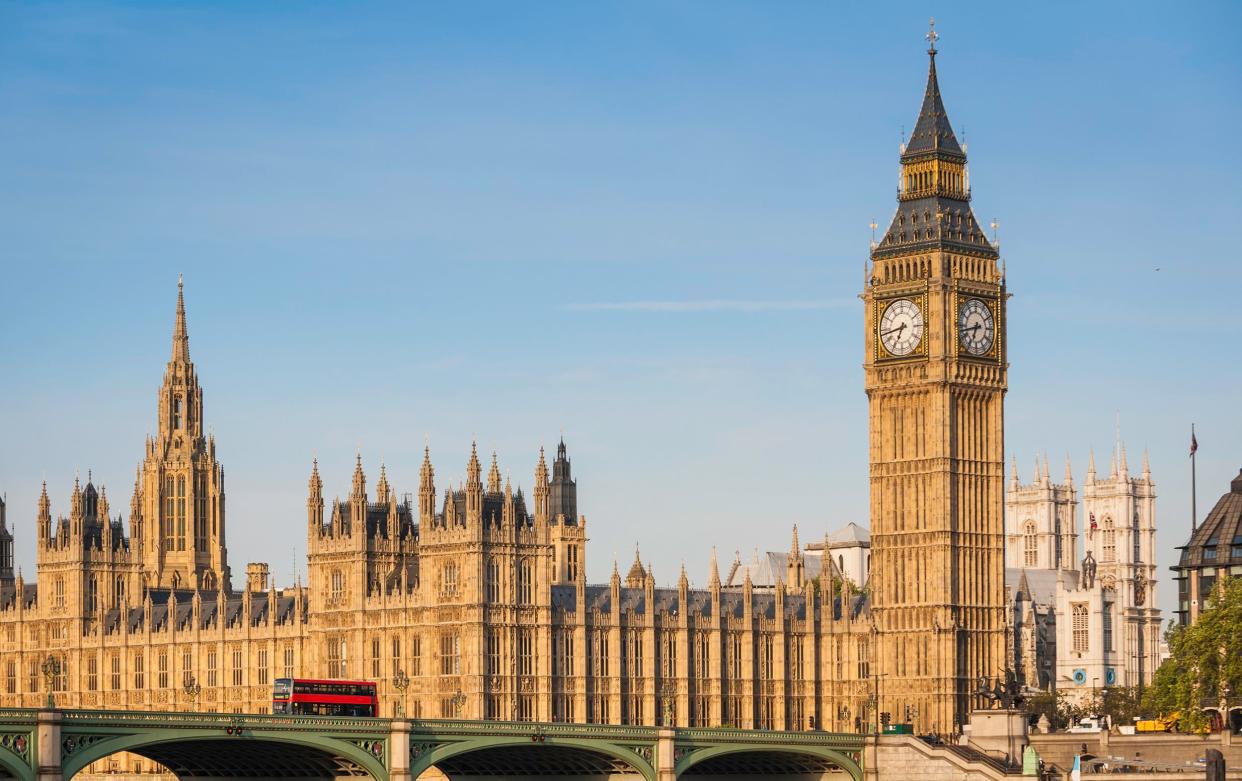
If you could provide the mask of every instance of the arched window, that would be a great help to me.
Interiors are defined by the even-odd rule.
[[[493,559],[488,562],[487,577],[487,600],[492,603],[497,603],[501,601],[501,579],[500,564],[497,560]]]
[[[1107,562],[1112,562],[1116,560],[1116,533],[1113,520],[1110,516],[1105,516],[1102,525],[1102,561]]]
[[[1024,525],[1024,565],[1027,567],[1033,567],[1037,566],[1038,557],[1036,524],[1032,521],[1028,520]]]
[[[458,588],[458,568],[456,563],[448,562],[443,565],[441,571],[441,587],[442,593],[449,595],[457,594]]]
[[[844,573],[844,564],[843,553],[838,558],[838,568],[841,573]]]
[[[1071,611],[1072,619],[1072,651],[1085,654],[1089,647],[1089,625],[1088,608],[1086,603],[1073,603]]]
[[[533,578],[533,566],[529,560],[523,560],[519,566],[518,577],[518,598],[520,603],[528,605],[534,603]]]
[[[162,536],[164,540],[164,549],[168,551],[174,550],[173,526],[175,513],[175,486],[173,476],[168,476],[165,480],[164,490],[165,504],[164,516],[161,521]]]
[[[182,551],[186,549],[186,482],[184,476],[177,476],[177,483],[176,514],[176,527],[177,549]]]
[[[181,396],[176,396],[173,401],[173,428],[177,430],[181,430],[183,423],[183,404]]]
[[[332,570],[330,582],[330,593],[329,597],[332,602],[336,602],[342,599],[344,595],[344,581],[342,572],[339,570]]]

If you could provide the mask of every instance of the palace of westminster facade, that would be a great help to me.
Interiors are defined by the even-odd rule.
[[[66,707],[267,712],[274,678],[292,676],[375,680],[385,715],[503,719],[855,731],[885,712],[923,732],[954,733],[983,699],[976,693],[981,677],[999,677],[1013,653],[1006,640],[1003,401],[1007,386],[1006,289],[998,253],[972,215],[966,153],[954,136],[940,96],[933,44],[926,90],[916,127],[902,150],[897,212],[883,238],[873,244],[865,289],[865,382],[870,419],[871,570],[865,593],[843,578],[810,578],[795,543],[781,583],[723,585],[713,559],[706,589],[690,589],[684,570],[675,588],[660,588],[642,562],[598,585],[586,580],[586,529],[563,441],[549,466],[541,452],[530,497],[502,482],[494,455],[487,471],[472,450],[463,487],[438,493],[429,452],[422,462],[416,499],[400,500],[383,469],[370,490],[359,458],[346,499],[326,501],[317,465],[311,470],[307,498],[308,584],[277,589],[263,564],[252,564],[236,583],[227,558],[224,476],[213,437],[204,435],[202,391],[190,355],[183,299],[179,288],[171,355],[158,396],[158,434],[148,438],[128,506],[128,532],[104,490],[75,482],[67,516],[55,520],[45,487],[36,518],[38,586],[13,575],[12,534],[0,520],[0,706],[37,706],[48,697],[41,665],[51,655],[61,662],[50,684],[58,704]],[[192,678],[202,689],[193,697],[183,684]],[[394,686],[397,673],[408,675],[408,689]]]

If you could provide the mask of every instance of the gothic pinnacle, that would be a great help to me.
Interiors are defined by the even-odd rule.
[[[496,451],[494,449],[492,455],[492,460],[488,475],[488,492],[494,494],[500,492],[500,475]]]

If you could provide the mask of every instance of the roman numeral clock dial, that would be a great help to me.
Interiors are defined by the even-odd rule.
[[[913,300],[902,298],[893,301],[886,306],[879,324],[879,338],[884,347],[890,355],[899,357],[911,354],[919,345],[922,340],[924,329],[924,317],[921,309]]]
[[[969,298],[960,305],[958,322],[960,345],[968,354],[975,356],[984,356],[991,350],[995,336],[995,322],[993,312],[984,301],[978,298]]]

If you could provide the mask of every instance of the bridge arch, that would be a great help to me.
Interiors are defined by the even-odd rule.
[[[87,742],[62,760],[62,777],[67,781],[92,763],[119,752],[127,751],[161,763],[181,779],[191,779],[197,776],[249,778],[258,776],[279,778],[283,775],[300,778],[314,777],[369,776],[376,781],[386,781],[388,774],[383,755],[387,744],[377,755],[357,744],[340,739],[286,731],[247,730],[241,735],[221,734],[221,730],[157,729],[143,732],[104,736],[90,741],[91,736],[62,735],[62,740],[87,738]]]
[[[581,738],[566,738],[547,736],[536,744],[527,736],[496,736],[478,738],[440,745],[411,761],[411,777],[416,778],[428,768],[437,767],[452,779],[454,767],[475,764],[486,765],[498,760],[511,767],[520,762],[532,763],[547,762],[558,768],[572,762],[582,767],[584,773],[590,773],[589,765],[594,764],[601,769],[611,765],[613,770],[625,766],[649,781],[657,781],[657,775],[651,764],[642,756],[625,746],[604,740]]]
[[[863,771],[859,764],[842,752],[829,748],[814,746],[794,746],[772,743],[744,743],[746,744],[725,745],[699,749],[686,754],[676,764],[674,771],[677,778],[687,775],[693,779],[692,768],[704,769],[715,761],[726,758],[743,759],[745,754],[789,757],[791,760],[808,759],[828,763],[846,773],[855,781],[863,781]]]
[[[15,779],[19,781],[34,781],[36,775],[32,767],[13,751],[4,746],[0,746],[0,779]],[[28,745],[26,750],[27,757],[33,751],[33,747]]]

